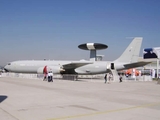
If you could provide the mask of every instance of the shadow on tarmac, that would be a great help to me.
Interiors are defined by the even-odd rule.
[[[7,97],[8,96],[2,95],[0,95],[0,103],[4,101]]]

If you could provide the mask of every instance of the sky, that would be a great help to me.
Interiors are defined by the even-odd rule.
[[[11,61],[22,60],[39,60],[43,59],[58,60],[74,60],[89,59],[89,51],[79,49],[78,45],[86,43],[102,43],[108,45],[108,49],[97,51],[97,54],[104,55],[103,60],[113,60],[119,57],[135,36],[136,37],[143,37],[143,41],[140,56],[142,56],[142,52],[143,48],[154,47],[160,47],[160,0],[0,0],[0,65],[4,65]]]

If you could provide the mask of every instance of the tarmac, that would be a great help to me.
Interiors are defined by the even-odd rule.
[[[104,80],[92,79],[82,79],[77,81],[63,80],[58,80],[56,79],[52,82],[43,81],[40,79],[28,79],[20,78],[0,77],[0,120],[160,120],[160,86],[157,82],[153,81],[144,82],[140,81],[133,81],[118,83],[120,82],[112,82],[109,84],[104,84]]]

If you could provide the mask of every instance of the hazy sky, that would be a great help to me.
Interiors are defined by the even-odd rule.
[[[89,51],[81,50],[78,47],[79,44],[90,42],[103,43],[109,45],[108,49],[99,51],[96,53],[100,54],[105,55],[104,60],[113,60],[117,58],[121,54],[131,41],[130,37],[144,37],[141,52],[142,56],[142,49],[148,47],[160,47],[160,0],[0,0],[0,65],[4,65],[11,61],[18,60],[40,59],[71,60],[89,59]]]

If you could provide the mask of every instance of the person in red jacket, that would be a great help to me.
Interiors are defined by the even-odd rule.
[[[43,80],[44,81],[48,80],[47,79],[47,74],[48,74],[47,70],[47,66],[45,66],[43,70],[44,77]]]

